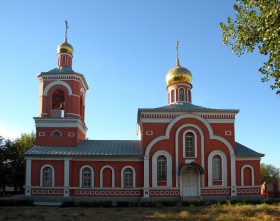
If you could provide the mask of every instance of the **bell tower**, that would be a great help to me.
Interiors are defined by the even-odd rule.
[[[87,128],[85,124],[85,97],[88,86],[86,81],[83,75],[74,71],[72,68],[73,48],[68,42],[67,35],[68,26],[67,21],[65,21],[66,27],[64,42],[57,47],[58,58],[57,67],[47,72],[41,72],[37,77],[40,83],[39,96],[39,110],[38,117],[34,117],[36,128],[36,145],[41,146],[65,146],[69,147],[78,145],[78,143],[86,138],[86,134]]]

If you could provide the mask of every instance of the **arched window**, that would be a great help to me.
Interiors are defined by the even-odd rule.
[[[192,103],[191,102],[191,93],[189,89],[188,91],[188,102]]]
[[[188,132],[185,136],[185,157],[195,157],[195,143],[194,134],[190,132]]]
[[[92,186],[92,172],[90,168],[86,167],[82,169],[82,187],[85,188],[91,188]]]
[[[172,90],[171,93],[171,103],[175,102],[175,90]]]
[[[162,155],[157,158],[157,181],[162,182],[166,182],[167,180],[167,160],[165,156]]]
[[[222,179],[221,172],[221,157],[217,155],[215,155],[212,159],[212,176],[213,180],[220,180]]]
[[[42,177],[42,183],[43,187],[52,187],[53,185],[53,172],[51,167],[46,166],[46,167],[43,168]]]
[[[52,136],[62,136],[62,133],[60,131],[56,130],[52,132],[51,135]]]
[[[179,101],[184,101],[185,100],[184,97],[184,90],[185,89],[181,88],[179,90]]]
[[[123,175],[123,182],[124,186],[122,187],[128,188],[132,188],[133,186],[133,170],[130,168],[126,168],[125,170],[124,168]]]

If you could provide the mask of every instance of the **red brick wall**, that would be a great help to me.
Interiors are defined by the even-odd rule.
[[[64,183],[64,161],[62,160],[32,160],[31,163],[31,185],[34,186],[40,186],[40,171],[42,167],[43,166],[48,164],[49,165],[53,166],[55,171],[55,186],[59,187],[63,187]]]

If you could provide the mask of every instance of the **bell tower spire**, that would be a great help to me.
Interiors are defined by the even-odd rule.
[[[62,68],[64,67],[72,69],[72,63],[73,53],[74,51],[72,45],[68,43],[68,29],[69,29],[67,20],[65,20],[65,35],[64,42],[57,47],[58,57],[58,68]]]

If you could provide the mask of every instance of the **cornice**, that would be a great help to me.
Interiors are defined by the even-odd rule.
[[[72,73],[51,73],[41,72],[37,77],[41,83],[42,80],[77,80],[82,83],[83,87],[87,90],[89,89],[88,85],[83,75],[83,74],[78,73],[73,71]]]
[[[36,129],[37,127],[54,128],[52,127],[57,128],[63,127],[68,128],[78,128],[85,133],[86,133],[87,129],[86,125],[78,118],[48,118],[34,117]]]

